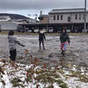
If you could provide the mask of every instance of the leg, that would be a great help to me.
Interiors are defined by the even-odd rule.
[[[62,49],[61,53],[64,57],[65,54],[64,49],[63,51]]]
[[[44,41],[43,39],[42,42],[43,50],[45,50]]]
[[[61,43],[61,53],[64,57],[64,43]]]
[[[15,67],[15,63],[16,57],[16,48],[15,50],[11,50],[10,53],[11,65]]]
[[[39,40],[39,50],[41,50],[41,40]]]

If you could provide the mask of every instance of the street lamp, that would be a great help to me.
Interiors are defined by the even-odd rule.
[[[87,32],[86,25],[86,5],[87,1],[85,0],[85,4],[84,13],[84,32]]]

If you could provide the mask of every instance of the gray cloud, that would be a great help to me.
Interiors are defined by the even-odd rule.
[[[45,9],[48,8],[46,9],[55,8],[70,8],[75,7],[73,8],[78,7],[84,7],[84,0],[0,0],[0,9],[3,10],[7,9],[8,10],[21,10],[36,9]]]

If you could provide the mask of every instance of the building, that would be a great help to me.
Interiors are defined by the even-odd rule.
[[[8,16],[0,16],[0,22],[5,21],[10,21],[12,19]]]
[[[54,32],[61,31],[63,27],[69,31],[74,32],[82,32],[84,28],[84,14],[85,16],[84,11],[85,11],[84,8],[76,8],[72,9],[54,9],[49,12],[48,15],[46,15],[42,14],[42,11],[39,17],[40,22],[40,26],[50,29],[53,29]],[[87,26],[86,24],[88,30],[88,11],[86,11],[86,22]]]
[[[16,14],[2,13],[0,13],[0,31],[7,30],[18,30],[19,27],[19,25],[22,26],[19,24],[32,24],[36,23],[36,20],[32,19],[33,18],[26,17],[22,15]],[[25,30],[25,27],[22,28],[21,26],[21,29],[19,29],[20,30],[23,29],[21,30]],[[26,27],[26,29],[27,29],[27,28]]]
[[[84,21],[84,9],[78,8],[80,9],[54,9],[50,12],[49,13],[49,23],[83,23]],[[88,23],[88,17],[87,18],[86,20],[87,20]],[[87,15],[88,16],[88,13],[87,11]]]
[[[13,30],[17,30],[18,26],[18,24],[10,22],[1,22],[0,25],[0,31],[6,31]]]
[[[59,29],[63,28],[60,26],[63,26],[67,29],[71,30],[73,32],[82,32],[82,31],[84,28],[84,8],[77,8],[75,9],[53,9],[53,10],[49,12],[49,23],[52,24],[58,24],[58,29]],[[88,10],[86,13],[86,21],[88,24]],[[88,26],[87,24],[87,28],[88,30]]]
[[[38,30],[42,29],[46,29],[48,33],[49,32],[60,32],[63,28],[67,30],[69,32],[82,32],[84,28],[84,18],[85,14],[84,10],[85,12],[84,8],[76,8],[72,9],[54,9],[49,12],[48,15],[42,14],[42,10],[40,13],[39,19],[39,23],[31,24],[26,25],[28,24],[26,24],[22,25],[28,27],[30,30],[34,31],[36,29],[40,29]],[[88,11],[86,11],[86,27],[88,31]]]
[[[43,15],[45,14],[39,16],[40,24],[45,24],[49,23],[49,16],[47,15]]]

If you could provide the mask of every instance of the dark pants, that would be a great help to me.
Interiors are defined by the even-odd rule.
[[[10,59],[13,61],[17,60],[16,59],[16,49],[12,50],[10,50]]]
[[[41,49],[41,43],[42,45],[44,50],[45,50],[44,41],[45,40],[39,40],[39,49]]]

